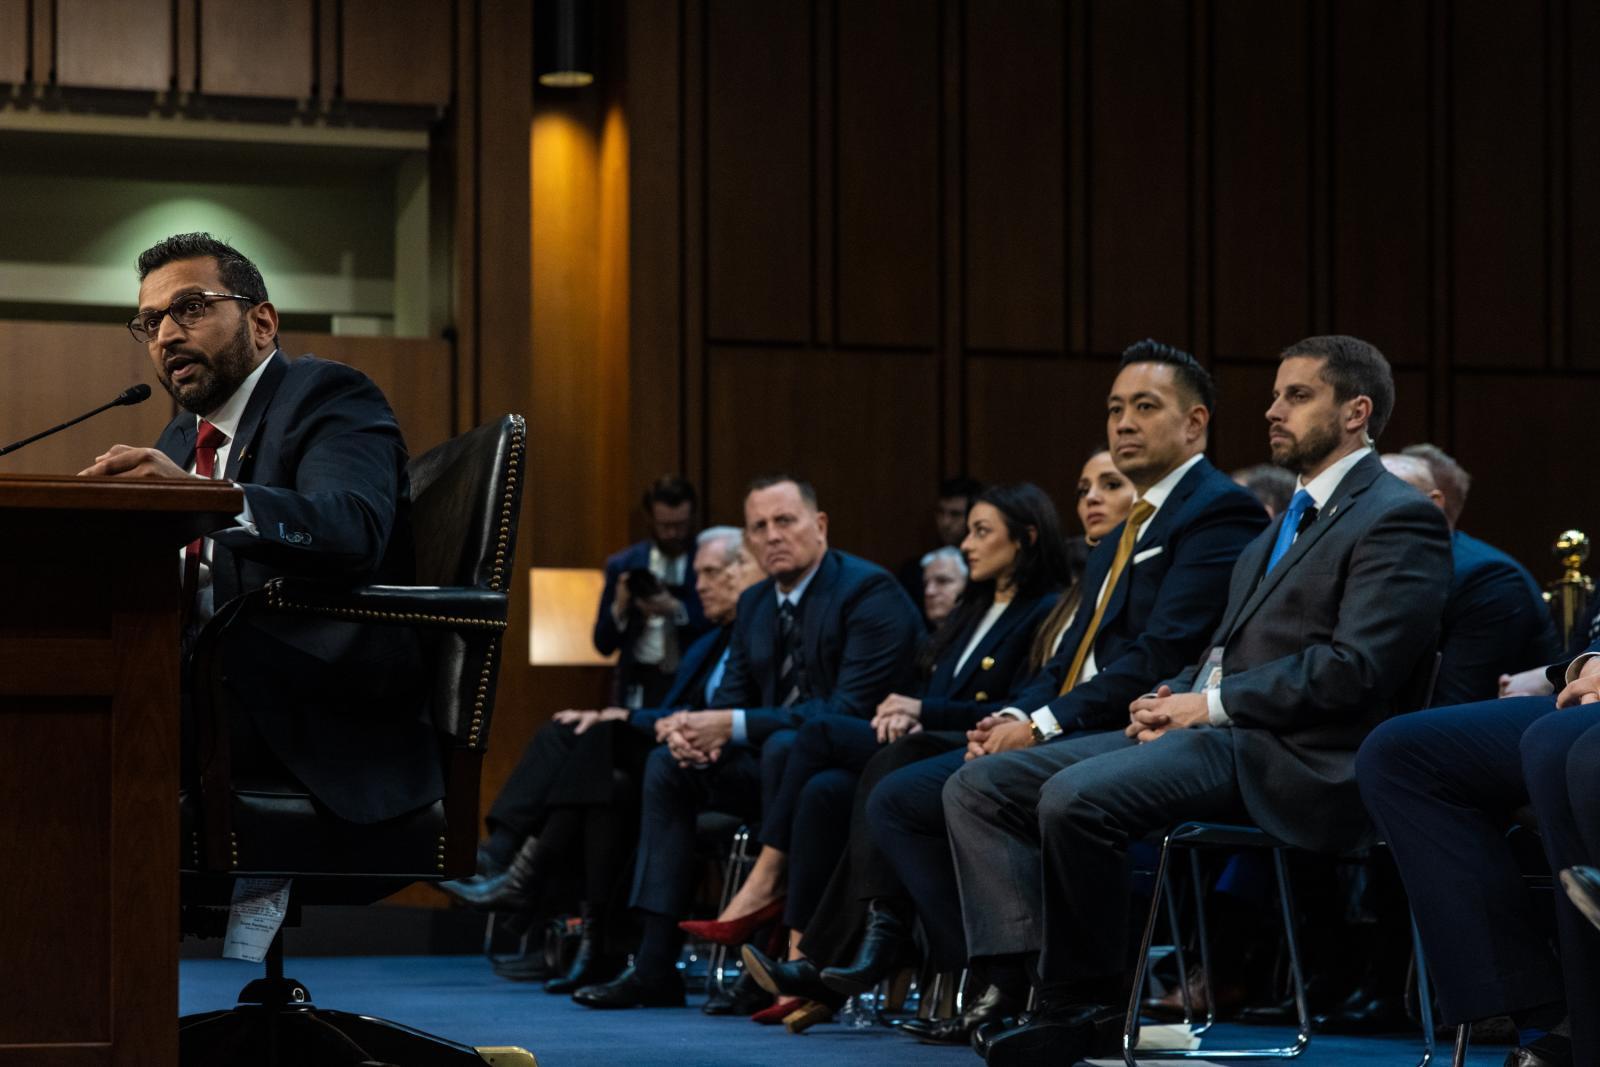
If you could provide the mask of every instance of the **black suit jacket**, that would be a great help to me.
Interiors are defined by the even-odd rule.
[[[716,707],[745,709],[748,743],[758,745],[773,733],[824,713],[869,718],[882,698],[897,689],[906,692],[912,680],[914,652],[922,627],[920,616],[893,575],[880,566],[838,550],[827,551],[800,602],[800,622],[810,697],[786,708],[778,706],[777,682],[781,661],[778,646],[777,594],[775,580],[768,578],[749,589],[740,597],[729,664],[714,702]]]
[[[1123,525],[1109,533],[1089,556],[1081,582],[1082,602],[1055,655],[1011,704],[1028,713],[1047,705],[1064,730],[1124,728],[1129,722],[1129,703],[1190,662],[1206,644],[1221,616],[1234,564],[1247,545],[1266,527],[1268,520],[1257,499],[1203,457],[1180,481],[1152,518],[1136,544],[1129,568],[1112,592],[1093,645],[1098,673],[1063,696],[1057,694],[1094,613],[1094,606],[1113,561]]]
[[[1560,653],[1559,640],[1551,615],[1532,576],[1521,565],[1500,550],[1458,530],[1452,533],[1453,570],[1451,585],[1443,616],[1440,642],[1441,662],[1432,705],[1449,706],[1497,698],[1499,675],[1516,673],[1553,661]]]
[[[707,693],[706,686],[715,667],[728,645],[733,629],[732,624],[719,627],[701,636],[682,656],[672,687],[659,707],[637,709],[630,712],[629,723],[653,736],[655,724],[658,720],[678,710],[691,709],[702,709],[713,706],[708,702],[712,694]]]
[[[1017,597],[1009,604],[957,671],[956,666],[978,621],[953,640],[936,665],[923,694],[920,721],[926,731],[968,730],[984,717],[1006,706],[1003,699],[1024,675],[1035,634],[1057,602],[1060,593],[1054,593],[1030,598]]]
[[[381,821],[431,803],[443,795],[438,740],[432,725],[417,635],[407,629],[264,616],[234,625],[225,602],[280,576],[311,577],[335,582],[407,584],[414,574],[405,445],[392,411],[377,386],[353,368],[308,356],[292,361],[272,355],[244,411],[223,475],[242,487],[256,532],[229,529],[212,535],[212,599],[227,637],[222,646],[227,687],[273,755],[336,815],[360,824]],[[157,447],[183,468],[193,463],[196,419],[181,412],[158,438]]]
[[[1433,655],[1451,575],[1450,535],[1440,510],[1414,489],[1387,472],[1371,452],[1350,468],[1317,517],[1270,572],[1264,573],[1282,516],[1245,550],[1233,572],[1226,614],[1210,645],[1222,648],[1221,698],[1234,730],[1236,774],[1246,809],[1258,825],[1280,839],[1313,850],[1336,852],[1360,845],[1371,830],[1353,778],[1355,750],[1374,725],[1403,708],[1398,703],[1422,660]],[[1175,691],[1190,689],[1206,656],[1170,682]]]

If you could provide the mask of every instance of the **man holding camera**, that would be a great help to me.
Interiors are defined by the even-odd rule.
[[[689,562],[695,534],[696,493],[692,485],[681,477],[670,475],[656,479],[644,492],[642,502],[651,536],[609,557],[604,567],[605,581],[593,636],[594,647],[604,656],[620,650],[612,702],[631,709],[657,706],[672,686],[681,655],[708,626],[692,581]]]

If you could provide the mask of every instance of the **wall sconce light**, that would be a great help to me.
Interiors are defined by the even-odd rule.
[[[532,666],[604,666],[615,662],[616,656],[601,656],[591,643],[594,621],[604,584],[604,571],[596,569],[532,568],[530,587],[531,610],[529,661]]]
[[[592,0],[535,0],[535,72],[540,85],[557,88],[579,88],[590,85],[594,81],[597,68],[597,35],[596,12]]]

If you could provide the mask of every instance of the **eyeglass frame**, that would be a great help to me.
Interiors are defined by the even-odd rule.
[[[261,303],[253,298],[238,294],[200,290],[184,294],[176,299],[158,314],[154,331],[145,327],[142,321],[149,316],[138,312],[124,324],[137,343],[148,345],[154,342],[159,333],[161,321],[169,316],[184,330],[199,324],[216,300],[231,299],[245,302],[248,306],[253,307]],[[204,309],[190,322],[185,322],[173,312],[179,303],[196,297],[205,298]],[[146,337],[139,336],[141,330],[147,333]]]

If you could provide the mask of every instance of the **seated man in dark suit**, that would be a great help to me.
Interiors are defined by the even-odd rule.
[[[675,710],[709,705],[725,673],[739,596],[764,576],[736,527],[718,525],[698,534],[694,567],[697,595],[715,629],[702,636],[683,656],[674,685],[659,708],[560,711],[534,735],[485,818],[489,836],[479,850],[480,871],[470,879],[440,883],[439,888],[467,905],[488,909],[514,910],[533,909],[550,880],[567,869],[583,871],[584,942],[570,974],[547,983],[547,992],[565,993],[615,976],[623,947],[606,908],[634,846],[638,788],[646,757],[659,741],[657,726]],[[525,963],[497,969],[506,977],[529,977]]]
[[[827,546],[827,516],[818,509],[814,489],[793,477],[777,476],[753,481],[745,498],[745,536],[770,576],[741,597],[727,668],[712,704],[722,710],[679,711],[658,727],[666,741],[646,761],[640,845],[630,904],[643,915],[644,934],[632,967],[611,983],[578,989],[573,999],[591,1007],[681,1006],[684,989],[675,966],[694,877],[693,827],[698,810],[727,810],[753,820],[762,809],[761,782],[779,782],[781,774],[762,775],[762,760],[780,758],[797,725],[823,714],[869,717],[888,692],[907,683],[922,627],[919,614],[892,575],[882,568]]]
[[[151,449],[115,444],[82,474],[142,478],[227,478],[243,489],[245,505],[234,524],[188,546],[183,569],[187,639],[234,597],[282,575],[405,585],[414,571],[405,445],[389,404],[369,379],[349,367],[308,357],[288,361],[277,348],[278,318],[258,269],[236,250],[205,233],[172,236],[139,256],[139,311],[128,326],[147,348],[158,379],[183,409]],[[430,804],[443,794],[437,739],[423,699],[415,634],[404,629],[362,629],[340,621],[288,623],[265,618],[230,642],[224,670],[243,714],[230,724],[234,773],[259,765],[286,768],[335,815],[358,824],[382,821]]]
[[[1504,552],[1455,528],[1444,494],[1427,462],[1416,455],[1390,454],[1381,457],[1386,469],[1419,490],[1441,508],[1451,526],[1453,566],[1451,586],[1442,621],[1440,643],[1441,663],[1432,704],[1445,706],[1495,698],[1500,677],[1552,662],[1560,651],[1553,619],[1531,574]]]
[[[672,686],[681,655],[708,628],[691,573],[690,550],[694,543],[696,496],[693,486],[680,476],[662,476],[645,489],[642,500],[651,536],[610,556],[604,564],[604,583],[593,634],[593,645],[603,655],[620,653],[615,671],[612,694],[614,702],[628,708],[657,707]]]
[[[1559,957],[1550,951],[1546,897],[1529,893],[1506,830],[1518,809],[1532,802],[1549,865],[1554,872],[1600,861],[1600,811],[1595,810],[1595,762],[1600,749],[1600,645],[1598,641],[1580,658],[1548,669],[1556,696],[1523,696],[1435,709],[1401,717],[1377,728],[1361,748],[1356,771],[1362,794],[1397,863],[1419,928],[1446,1026],[1509,1014],[1519,1030],[1519,1046],[1505,1062],[1518,1067],[1600,1063],[1600,935],[1563,894],[1556,894],[1555,913]]]
[[[1394,712],[1403,687],[1436,638],[1450,574],[1448,531],[1441,511],[1385,471],[1370,446],[1394,407],[1389,364],[1375,348],[1353,337],[1305,339],[1283,351],[1267,419],[1273,460],[1299,474],[1299,487],[1283,515],[1245,550],[1233,568],[1226,610],[1205,657],[1130,705],[1128,728],[976,759],[951,778],[944,793],[969,948],[974,956],[1025,960],[1036,951],[1037,1007],[1016,1025],[978,1032],[989,1064],[1056,1064],[1113,1051],[1119,1044],[1125,1013],[1130,843],[1183,819],[1251,820],[1282,841],[1311,850],[1338,852],[1358,845],[1371,834],[1354,782],[1355,751],[1372,726]]]
[[[886,775],[867,803],[874,841],[913,895],[934,956],[943,965],[966,956],[955,870],[951,863],[941,796],[947,779],[975,754],[1000,752],[1085,731],[1118,730],[1127,723],[1127,703],[1198,656],[1221,616],[1229,578],[1238,555],[1267,524],[1266,514],[1252,495],[1214,467],[1204,456],[1215,399],[1211,377],[1191,355],[1150,340],[1129,347],[1109,392],[1107,430],[1113,462],[1141,493],[1128,520],[1109,532],[1090,556],[1081,580],[1082,600],[1054,655],[999,715],[984,718],[969,735],[970,746],[917,762]],[[1029,984],[1023,968],[987,960],[976,987],[990,992],[969,999],[970,1009],[924,1037],[960,1043],[980,1023],[1020,1010]]]

